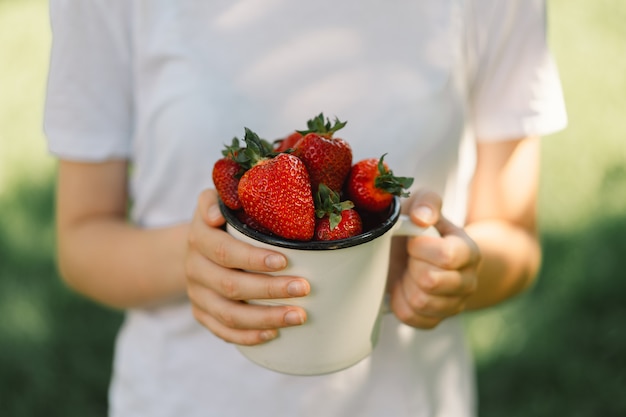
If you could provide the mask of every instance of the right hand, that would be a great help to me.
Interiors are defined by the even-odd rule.
[[[201,193],[189,231],[186,260],[187,291],[195,318],[215,335],[228,342],[244,345],[261,344],[277,337],[279,328],[303,324],[306,320],[306,313],[302,308],[295,306],[263,306],[245,303],[247,300],[298,297],[308,295],[310,288],[308,282],[301,277],[285,276],[272,276],[265,273],[283,270],[287,264],[286,258],[280,253],[265,249],[258,248],[237,240],[220,228],[226,222],[219,210],[217,192],[210,188]]]

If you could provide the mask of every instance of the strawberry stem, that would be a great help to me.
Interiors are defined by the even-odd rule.
[[[272,146],[269,142],[262,139],[254,132],[245,126],[245,131],[244,140],[246,144],[246,148],[240,153],[242,155],[241,160],[242,161],[236,160],[247,169],[255,165],[261,160],[273,157],[277,154],[273,150]]]
[[[222,151],[222,155],[225,157],[236,161],[236,159],[238,155],[242,150],[239,139],[236,137],[234,137],[231,142],[231,145],[225,145],[224,149]]]
[[[386,168],[383,161],[387,154],[383,154],[379,160],[378,165],[379,174],[375,180],[375,187],[383,190],[393,195],[404,197],[408,197],[410,193],[406,191],[413,183],[414,179],[410,177],[398,177],[394,176],[392,171]]]
[[[244,152],[245,149],[241,147],[240,140],[236,137],[234,137],[231,142],[231,145],[225,145],[224,149],[222,150],[222,154],[225,159],[229,159],[237,163],[240,168],[238,172],[235,176],[236,178],[240,178],[250,167],[249,161],[247,157]]]
[[[338,193],[337,193],[325,185],[322,182],[319,186],[318,191],[315,195],[316,216],[321,219],[327,216],[329,217],[330,231],[334,230],[341,221],[342,218],[341,211],[352,209],[355,205],[351,201],[347,200],[342,202]]]
[[[316,133],[323,136],[328,137],[332,137],[334,133],[343,128],[348,122],[342,122],[336,117],[333,125],[327,117],[325,120],[323,113],[322,113],[307,121],[308,130],[297,131],[304,136],[309,133]]]

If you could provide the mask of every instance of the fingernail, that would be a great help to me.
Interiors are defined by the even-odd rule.
[[[219,206],[215,205],[213,205],[209,207],[208,212],[208,217],[209,221],[214,222],[216,222],[220,220],[222,216]]]
[[[425,223],[430,223],[432,220],[434,216],[434,212],[433,211],[430,207],[426,206],[419,206],[414,210],[413,214],[416,218]]]
[[[287,292],[290,296],[295,297],[306,295],[307,290],[307,286],[304,282],[300,281],[292,281],[288,284],[287,288]]]
[[[299,311],[293,310],[291,310],[285,314],[284,319],[285,323],[289,325],[300,325],[304,322],[304,318]]]
[[[260,335],[261,340],[265,341],[269,341],[272,340],[277,337],[278,333],[278,332],[270,330],[265,330],[261,332]]]
[[[276,270],[283,269],[286,265],[286,261],[284,257],[280,255],[274,254],[270,255],[268,255],[265,259],[265,264],[268,268]]]

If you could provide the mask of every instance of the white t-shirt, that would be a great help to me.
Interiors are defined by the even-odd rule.
[[[131,159],[132,220],[142,228],[163,227],[190,220],[199,191],[211,185],[211,168],[224,145],[248,127],[270,140],[286,135],[320,112],[349,122],[339,134],[352,145],[355,160],[387,154],[386,160],[397,175],[415,177],[415,189],[426,185],[444,195],[444,213],[458,223],[463,224],[468,186],[473,170],[475,140],[493,141],[550,133],[565,126],[566,120],[559,80],[545,41],[544,1],[536,0],[456,0],[340,1],[290,2],[283,0],[51,0],[53,40],[45,122],[50,151],[60,158],[85,161],[125,158]],[[371,356],[350,369],[330,375],[310,377],[287,376],[253,365],[232,346],[218,339],[195,321],[184,295],[177,301],[151,308],[129,310],[117,340],[110,396],[110,416],[395,416],[472,416],[475,412],[473,371],[460,319],[449,319],[433,330],[423,331],[400,324],[391,314],[384,317],[379,344]]]

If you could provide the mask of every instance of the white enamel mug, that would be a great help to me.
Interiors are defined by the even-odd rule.
[[[222,205],[222,211],[227,220],[227,231],[236,238],[256,246],[268,248],[284,254],[289,262],[287,268],[274,275],[301,276],[309,281],[311,289],[309,296],[298,298],[255,300],[249,302],[266,305],[298,305],[307,311],[307,321],[304,325],[280,329],[279,337],[267,343],[253,346],[237,346],[241,353],[257,364],[269,369],[283,373],[297,375],[316,375],[334,372],[350,367],[368,356],[376,345],[383,306],[392,237],[423,234],[433,228],[424,229],[413,224],[407,216],[400,214],[399,198],[395,198],[388,217],[378,226],[354,238],[335,241],[294,242],[262,234],[251,229],[240,222],[233,213]]]

